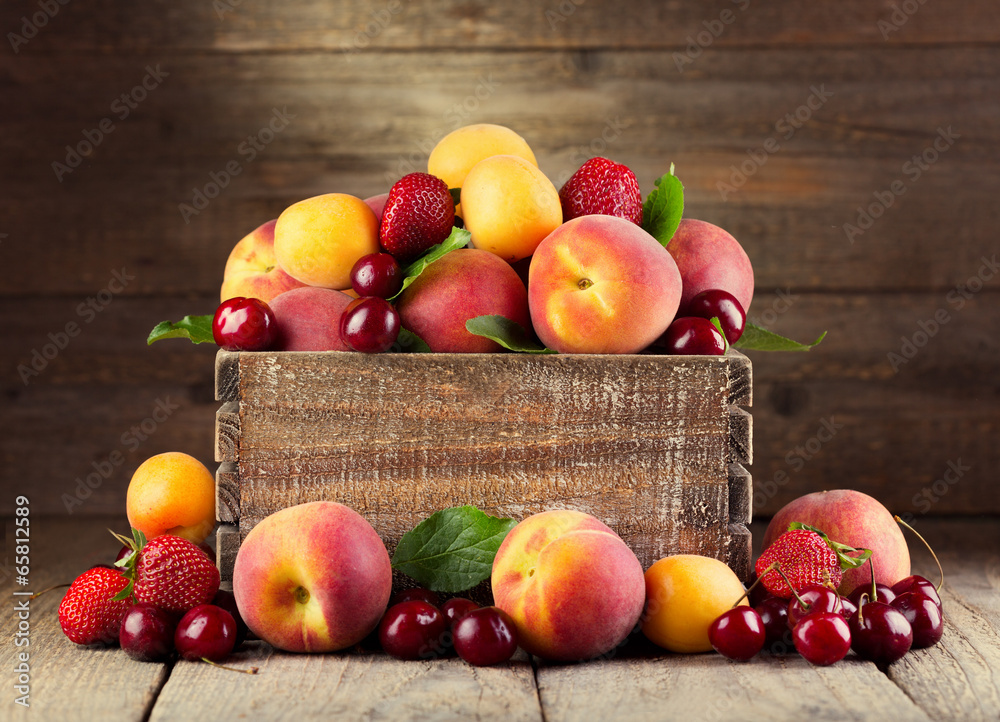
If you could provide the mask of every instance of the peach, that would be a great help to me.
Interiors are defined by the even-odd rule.
[[[300,201],[285,209],[279,216],[275,229],[274,250],[278,263],[291,277],[307,285],[333,289],[350,288],[350,269],[361,256],[378,251],[379,220],[369,205],[359,198],[347,194],[329,193]]]
[[[642,628],[644,635],[657,645],[674,652],[685,653],[707,652],[713,650],[707,630],[716,618],[731,607],[744,593],[743,585],[735,573],[724,563],[714,558],[690,554],[679,554],[659,559],[645,573],[646,607],[643,617]],[[748,605],[748,600],[740,601],[741,606]]]
[[[530,256],[541,241],[562,223],[562,210],[558,192],[552,183],[536,166],[524,159],[513,155],[495,155],[482,160],[468,172],[461,190],[461,214],[474,247],[491,252],[511,263]]]
[[[190,455],[180,452],[166,452],[148,458],[134,472],[127,490],[126,509],[130,525],[139,530],[148,538],[169,534],[183,537],[197,544],[202,544],[216,524],[215,478],[205,465]]]
[[[383,193],[363,199],[364,201],[372,210],[375,214],[377,218],[381,221],[382,215],[390,193]]]
[[[347,351],[351,350],[341,341],[339,330],[340,317],[347,305],[354,299],[346,293],[323,288],[305,287],[282,293],[269,304],[276,317],[278,338],[275,350],[282,351]]]
[[[876,582],[891,585],[910,575],[910,556],[904,535],[890,512],[875,498],[856,490],[832,490],[807,494],[788,503],[777,512],[769,524],[762,541],[762,549],[766,549],[793,522],[800,522],[818,528],[833,540],[857,548],[871,549]],[[871,566],[865,564],[858,568],[845,571],[839,588],[840,594],[847,595],[860,585],[871,581]]]
[[[231,251],[225,267],[220,297],[220,301],[242,296],[256,298],[268,303],[278,294],[306,285],[291,277],[278,265],[274,250],[274,231],[277,221],[276,219],[263,224],[239,241]]]
[[[754,285],[753,270],[748,256],[735,238],[722,228],[700,220],[683,219],[673,237],[667,245],[667,249],[676,262],[683,282],[683,287],[680,305],[682,312],[693,297],[705,290],[719,289],[727,291],[736,297],[744,311],[748,310],[753,297]]]
[[[667,329],[676,314],[681,294],[681,277],[672,256],[648,233],[629,221],[611,216],[591,215],[569,220],[545,238],[535,251],[529,269],[529,304],[532,323],[539,338],[545,345],[562,353],[635,353],[647,347]]]
[[[293,652],[326,652],[340,650],[359,643],[376,627],[390,598],[392,574],[389,556],[379,536],[365,519],[347,506],[329,501],[317,501],[283,509],[265,518],[252,529],[240,546],[233,572],[233,590],[239,612],[251,631],[276,648]]]
[[[482,315],[503,315],[530,331],[527,292],[523,283],[511,266],[493,254],[476,249],[459,249],[450,252],[427,267],[400,296],[396,305],[402,326],[420,337],[434,352],[495,352],[503,350],[495,341],[467,332],[466,320]]]
[[[492,124],[472,124],[454,130],[441,139],[432,150],[428,159],[428,173],[443,179],[449,188],[461,188],[470,170],[483,159],[496,155],[515,155],[537,166],[537,162],[531,149],[522,137],[508,127]]]
[[[643,609],[645,590],[642,568],[634,553],[612,530],[593,516],[573,510],[555,510],[536,514],[520,522],[506,537],[495,556],[491,580],[495,604],[511,616],[517,627],[520,646],[527,652],[549,660],[574,661],[590,659],[608,652],[621,644],[635,627]]]

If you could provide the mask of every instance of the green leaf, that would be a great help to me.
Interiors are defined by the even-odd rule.
[[[654,182],[655,187],[653,191],[649,193],[643,204],[643,213],[642,228],[659,241],[663,246],[667,246],[675,233],[682,218],[684,207],[684,189],[682,183],[674,174],[674,165],[671,164],[669,173],[662,176]]]
[[[461,188],[450,188],[449,192],[455,205],[457,206],[460,204],[461,196]]]
[[[800,522],[792,522],[789,526],[789,530],[795,530],[800,529],[814,532],[820,535],[837,555],[842,571],[861,567],[874,553],[869,549],[858,549],[842,543],[831,540],[824,532],[817,528]],[[851,554],[858,554],[858,556],[851,556]]]
[[[467,230],[454,227],[450,235],[441,243],[431,247],[419,258],[413,262],[404,269],[404,279],[400,291],[388,300],[395,300],[430,264],[439,259],[451,251],[466,247],[471,239],[471,235]]]
[[[409,576],[430,590],[451,593],[462,592],[489,578],[496,553],[504,538],[517,523],[512,519],[491,517],[470,505],[445,509],[434,513],[402,537],[392,558],[392,567]]]
[[[781,336],[748,322],[742,335],[733,346],[742,350],[775,351],[807,351],[819,344],[826,337],[826,332],[822,333],[816,340],[808,344],[803,344]]]
[[[401,352],[416,353],[427,353],[431,351],[429,345],[413,332],[401,327],[397,339],[397,343]]]
[[[728,352],[730,345],[727,338],[720,321],[719,317],[713,317],[709,320],[713,325],[720,333],[723,339],[725,352]]]
[[[149,335],[147,341],[148,345],[160,340],[172,338],[188,338],[194,343],[215,343],[212,329],[213,315],[195,316],[189,315],[177,322],[164,321],[156,325]]]
[[[531,338],[520,324],[500,315],[482,315],[466,321],[466,328],[470,333],[488,338],[498,343],[506,349],[517,352],[540,354],[552,354],[557,352],[540,345]]]

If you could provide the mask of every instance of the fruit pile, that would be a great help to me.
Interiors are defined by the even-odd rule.
[[[804,350],[808,348],[747,323],[746,313],[753,296],[754,278],[750,260],[736,239],[720,227],[683,216],[683,186],[670,170],[643,201],[636,175],[628,167],[600,156],[586,161],[558,191],[538,167],[533,151],[519,134],[501,125],[479,124],[459,128],[441,139],[428,157],[428,172],[410,172],[383,194],[364,199],[344,193],[329,193],[298,201],[236,243],[226,263],[220,304],[214,315],[158,324],[148,341],[183,335],[197,342],[213,341],[227,350],[346,351],[377,353],[392,350],[451,352],[664,353],[722,355],[728,347]]]

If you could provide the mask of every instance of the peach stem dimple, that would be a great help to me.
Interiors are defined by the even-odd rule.
[[[593,281],[588,278],[583,278],[577,281],[577,285],[580,290],[585,290],[593,285]]]
[[[308,603],[310,599],[310,595],[308,590],[301,586],[299,586],[293,591],[293,595],[297,603],[304,604]]]

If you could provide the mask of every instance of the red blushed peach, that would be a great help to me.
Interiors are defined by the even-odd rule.
[[[468,333],[465,325],[467,320],[482,315],[502,315],[530,331],[527,292],[523,283],[511,266],[494,254],[477,249],[459,249],[450,252],[430,265],[399,297],[397,307],[402,326],[423,339],[434,352],[450,352],[465,353],[502,351],[495,341]]]
[[[532,324],[541,342],[561,353],[635,353],[647,347],[665,331],[675,317],[681,295],[681,277],[672,256],[648,233],[629,221],[611,216],[591,215],[577,218],[564,223],[543,240],[533,254],[529,270],[529,305]]]
[[[754,282],[753,270],[748,256],[733,236],[718,226],[700,220],[683,219],[666,248],[676,261],[682,279],[683,287],[680,305],[682,313],[692,298],[703,291],[717,289],[727,291],[735,296],[746,313],[753,298]]]
[[[229,255],[224,272],[224,278],[220,294],[220,302],[239,296],[257,298],[267,303],[281,293],[306,285],[294,279],[278,266],[274,250],[274,230],[277,220],[271,220],[257,228],[238,242]]]
[[[611,529],[592,516],[572,510],[557,510],[537,514],[521,522],[507,536],[495,557],[491,580],[495,604],[509,614],[516,623],[520,646],[530,653],[549,660],[574,661],[590,659],[608,652],[623,642],[636,625],[642,612],[645,599],[645,586],[642,567],[635,555]]]
[[[832,490],[808,494],[791,501],[779,510],[768,525],[762,542],[764,550],[794,522],[800,522],[820,529],[833,540],[857,548],[871,549],[876,582],[890,586],[910,575],[911,562],[905,537],[892,515],[881,503],[869,495],[853,490]],[[847,595],[859,585],[871,582],[871,567],[867,563],[859,568],[845,571],[839,589],[842,594]]]
[[[233,591],[239,611],[247,625],[256,635],[276,648],[293,652],[324,652],[340,650],[358,643],[376,627],[390,598],[392,579],[390,560],[383,542],[368,522],[352,509],[335,502],[319,501],[286,508],[267,517],[254,527],[240,546],[233,571]]]
[[[380,223],[383,214],[384,208],[387,202],[389,195],[388,193],[378,194],[364,199],[365,204],[369,206],[375,214]]]
[[[353,298],[344,292],[314,287],[303,287],[282,294],[274,298],[269,304],[276,317],[278,336],[276,350],[283,351],[350,351],[340,338],[340,317]]]

